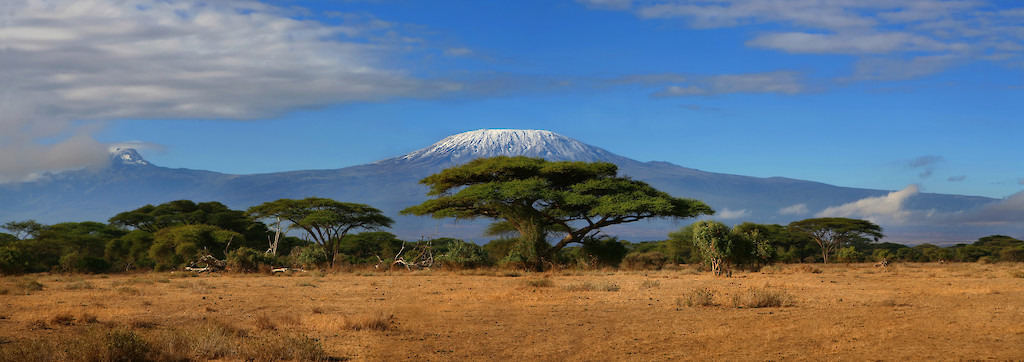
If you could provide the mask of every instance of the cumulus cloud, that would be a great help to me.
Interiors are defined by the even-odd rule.
[[[798,215],[807,214],[809,211],[807,204],[796,204],[780,209],[779,212],[780,214],[787,215]]]
[[[740,210],[731,210],[724,208],[718,212],[714,215],[718,218],[729,220],[730,219],[737,219],[751,216],[750,215],[750,211],[746,209]]]
[[[853,202],[837,206],[829,207],[817,214],[817,217],[838,217],[863,218],[878,223],[889,221],[902,222],[907,220],[911,213],[903,208],[904,202],[909,198],[919,193],[919,187],[916,185],[910,185],[903,190],[891,192],[884,196],[866,198]]]
[[[329,25],[294,15],[294,11],[254,1],[230,0],[212,2],[143,0],[112,1],[90,0],[67,1],[18,0],[5,4],[4,27],[0,29],[5,48],[0,61],[0,153],[20,156],[0,159],[0,180],[22,179],[40,171],[79,167],[105,160],[107,147],[91,137],[98,121],[121,119],[248,119],[272,116],[292,110],[348,102],[377,101],[406,96],[427,96],[459,88],[458,84],[425,80],[386,66],[386,59],[398,48],[379,35],[390,25],[386,22],[366,21]]]

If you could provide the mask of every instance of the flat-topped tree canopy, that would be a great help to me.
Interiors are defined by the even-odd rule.
[[[546,246],[546,230],[557,230],[566,234],[548,253],[556,252],[570,243],[582,243],[592,237],[603,227],[651,218],[683,218],[714,214],[713,210],[701,201],[675,197],[656,189],[644,182],[617,176],[617,165],[605,162],[549,161],[539,158],[499,156],[474,160],[463,165],[449,168],[423,179],[419,182],[430,187],[428,195],[434,197],[421,204],[404,209],[402,214],[429,215],[438,218],[452,217],[462,219],[482,217],[506,221],[518,231],[524,243],[531,243],[537,247]]]

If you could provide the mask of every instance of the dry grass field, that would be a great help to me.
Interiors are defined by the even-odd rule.
[[[776,265],[757,272],[738,272],[728,279],[688,269],[646,272],[561,271],[545,273],[494,271],[464,271],[301,273],[280,276],[231,274],[193,276],[165,273],[98,276],[37,275],[0,278],[0,360],[257,360],[439,360],[443,359],[496,360],[1013,360],[1024,360],[1024,264],[897,264],[884,268],[858,265]]]

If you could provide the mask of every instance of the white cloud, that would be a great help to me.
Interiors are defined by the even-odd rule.
[[[712,76],[693,76],[687,84],[668,86],[654,95],[660,97],[671,97],[701,95],[711,95],[741,93],[765,93],[796,94],[809,91],[800,73],[787,71],[776,71],[774,72],[718,75]]]
[[[779,212],[780,214],[787,215],[801,215],[809,213],[808,206],[805,204],[796,204],[780,209]]]
[[[397,97],[428,97],[457,88],[456,84],[424,80],[385,66],[398,47],[386,35],[395,32],[387,22],[346,20],[343,25],[329,25],[293,16],[293,11],[254,1],[228,0],[214,2],[142,0],[112,1],[90,0],[66,1],[22,0],[5,3],[5,27],[0,29],[5,48],[0,64],[0,154],[20,156],[0,159],[0,180],[21,179],[41,171],[80,167],[106,160],[106,147],[91,137],[97,121],[117,119],[246,119],[266,117],[297,109],[347,102],[379,101]]]
[[[888,53],[896,51],[940,51],[954,49],[962,45],[954,44],[946,44],[928,37],[902,32],[866,33],[868,34],[854,33],[826,34],[799,32],[787,32],[783,33],[770,33],[758,36],[746,43],[751,46],[781,50],[791,53],[814,53],[821,54],[825,53],[842,54],[867,54]]]
[[[877,223],[890,222],[894,222],[899,223],[907,220],[911,213],[903,208],[904,202],[909,198],[919,193],[918,185],[909,185],[903,190],[891,192],[884,196],[865,198],[854,202],[828,208],[816,215],[819,217],[840,217],[863,218]]]
[[[463,47],[458,47],[454,48],[449,48],[445,50],[444,54],[448,56],[453,56],[457,57],[462,56],[467,56],[473,54],[473,50]]]
[[[726,220],[731,219],[737,219],[747,217],[749,217],[751,213],[747,209],[739,210],[730,210],[726,208],[721,209],[723,210],[718,211],[715,215],[717,218],[726,219]]]
[[[1015,4],[994,6],[987,1],[909,0],[719,0],[696,1],[682,0],[636,0],[616,2],[617,6],[606,6],[602,8],[631,12],[640,18],[677,19],[692,28],[709,28],[744,27],[751,30],[751,38],[745,43],[749,46],[802,54],[849,54],[872,57],[861,61],[850,80],[878,80],[907,79],[936,73],[958,64],[980,61],[997,62],[1016,67],[1024,58],[1024,50],[1019,45],[1024,42],[1024,27],[1020,22],[1024,8],[1004,8]],[[599,0],[579,0],[589,4],[604,2]]]

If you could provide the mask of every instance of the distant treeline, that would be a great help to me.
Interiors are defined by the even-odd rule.
[[[151,205],[118,214],[107,222],[70,222],[46,225],[31,220],[7,222],[0,227],[9,232],[0,234],[0,273],[9,275],[38,272],[104,273],[144,270],[177,270],[193,264],[206,255],[226,261],[229,269],[244,272],[266,271],[273,267],[316,268],[345,265],[391,267],[400,259],[406,265],[427,259],[433,267],[466,268],[499,266],[517,267],[507,258],[519,240],[513,235],[497,238],[482,246],[452,238],[411,241],[402,240],[378,227],[359,228],[360,224],[347,219],[322,219],[326,214],[313,212],[301,215],[325,228],[348,228],[334,239],[317,241],[308,234],[317,230],[292,227],[291,234],[305,237],[277,236],[278,221],[257,218],[262,214],[230,209],[218,202],[197,203],[187,200],[178,200],[155,206]],[[612,237],[593,238],[582,245],[560,249],[548,263],[554,267],[580,268],[658,269],[671,265],[704,263],[704,259],[693,240],[693,226],[688,226],[670,234],[662,241],[631,242]],[[893,243],[878,243],[862,238],[842,244],[828,260],[836,262],[893,261],[922,262],[969,262],[1024,261],[1024,242],[1008,236],[994,235],[981,238],[977,242],[946,247],[924,244],[911,247]],[[823,261],[821,246],[808,234],[788,226],[745,223],[732,228],[758,237],[759,244],[732,243],[728,262],[739,266],[775,263],[814,263]],[[380,211],[367,207],[370,211],[360,215],[376,215]],[[363,231],[349,234],[348,229]]]

